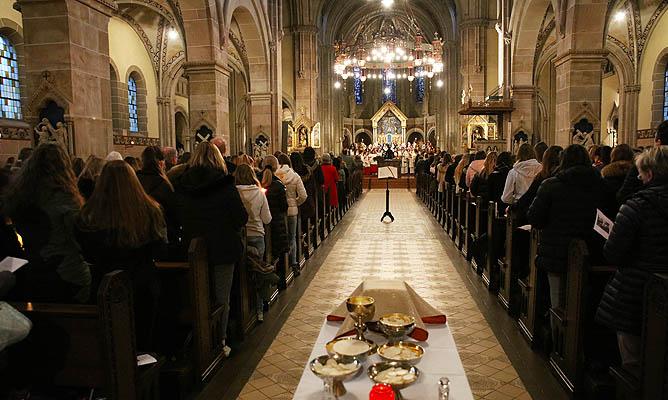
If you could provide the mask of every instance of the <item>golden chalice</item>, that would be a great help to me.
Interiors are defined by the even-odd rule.
[[[355,321],[355,328],[357,332],[356,338],[365,342],[364,333],[366,329],[366,322],[370,322],[375,313],[375,301],[373,297],[365,296],[354,296],[347,299],[346,303],[347,309],[350,315]]]

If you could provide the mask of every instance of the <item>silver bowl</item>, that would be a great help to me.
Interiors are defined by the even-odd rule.
[[[362,369],[362,365],[359,361],[355,360],[348,362],[343,360],[336,356],[323,355],[314,359],[309,362],[309,368],[316,376],[323,380],[326,392],[335,398],[342,396],[347,392],[343,384],[344,381],[347,381],[357,376]],[[317,372],[315,368],[316,361],[322,365],[326,365],[327,361],[331,359],[338,363],[349,364],[354,364],[356,368],[347,373],[339,375],[324,375]]]
[[[378,355],[384,360],[390,362],[395,362],[404,363],[412,365],[416,365],[420,362],[424,355],[425,351],[423,347],[415,343],[411,342],[400,341],[395,343],[389,343],[379,347],[377,351]],[[408,349],[415,354],[415,358],[404,360],[406,359],[393,358],[387,355],[386,356],[386,351],[391,348]]]
[[[395,392],[395,400],[404,399],[399,391],[417,382],[420,376],[420,371],[414,366],[404,362],[381,362],[368,367],[367,373],[370,379],[375,383],[382,383],[390,385]],[[415,379],[399,384],[394,384],[377,380],[380,373],[391,368],[402,368],[415,375]]]

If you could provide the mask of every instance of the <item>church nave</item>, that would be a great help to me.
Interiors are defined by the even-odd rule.
[[[328,249],[319,268],[320,257],[308,263],[302,278],[313,274],[309,269],[318,268],[315,274],[282,326],[277,331],[275,338],[255,368],[233,357],[229,360],[240,371],[223,398],[236,398],[236,390],[240,399],[292,399],[326,315],[365,279],[390,279],[405,280],[431,304],[446,314],[474,397],[484,399],[528,399],[532,398],[486,318],[493,318],[497,328],[530,380],[534,390],[534,398],[558,399],[563,397],[563,393],[546,369],[526,347],[511,320],[501,309],[492,296],[466,281],[476,278],[468,266],[413,192],[399,189],[391,191],[390,209],[397,220],[389,225],[378,221],[384,210],[384,190],[368,191],[350,211],[325,243]],[[199,398],[218,399],[214,389],[217,379],[227,380],[217,376]],[[265,324],[275,324],[274,317],[270,312]],[[261,325],[258,335],[270,336]],[[290,297],[301,291],[299,281]],[[290,311],[286,309],[275,310],[277,314]],[[257,357],[258,349],[249,359]]]

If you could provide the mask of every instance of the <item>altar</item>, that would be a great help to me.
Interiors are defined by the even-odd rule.
[[[380,144],[389,144],[400,145],[405,143],[406,135],[407,117],[392,101],[387,101],[376,113],[371,119],[373,130],[373,142]]]

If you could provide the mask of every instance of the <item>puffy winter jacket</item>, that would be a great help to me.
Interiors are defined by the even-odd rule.
[[[246,234],[250,237],[264,236],[265,232],[264,225],[270,223],[272,219],[272,215],[269,208],[267,198],[261,189],[256,185],[237,185],[237,191],[238,190],[245,209],[248,214],[248,220],[246,224]]]
[[[600,209],[609,216],[614,208],[614,196],[600,176],[599,172],[590,166],[577,166],[559,172],[556,176],[546,179],[540,186],[536,196],[528,211],[528,219],[533,228],[541,229],[541,238],[538,249],[537,266],[549,272],[562,273],[566,271],[569,243],[574,239],[582,239],[590,243],[590,250],[596,253],[596,248],[602,247],[602,239],[593,230],[597,209]]]
[[[606,166],[601,170],[601,174],[605,182],[609,185],[612,190],[616,193],[621,189],[627,176],[634,164],[630,161],[616,161]]]
[[[615,330],[640,335],[643,312],[643,295],[644,287],[652,273],[668,273],[668,181],[652,184],[632,196],[621,208],[615,219],[613,229],[604,247],[604,253],[607,259],[617,265],[618,269],[614,277],[607,285],[596,316],[597,320]]]
[[[288,216],[294,216],[298,215],[299,206],[305,202],[308,196],[303,182],[300,176],[287,165],[281,165],[281,167],[277,170],[275,174],[282,182],[286,188],[288,207]]]
[[[531,159],[529,160],[516,162],[508,174],[501,199],[505,204],[513,204],[528,190],[535,177],[542,170],[542,166],[536,159]]]

